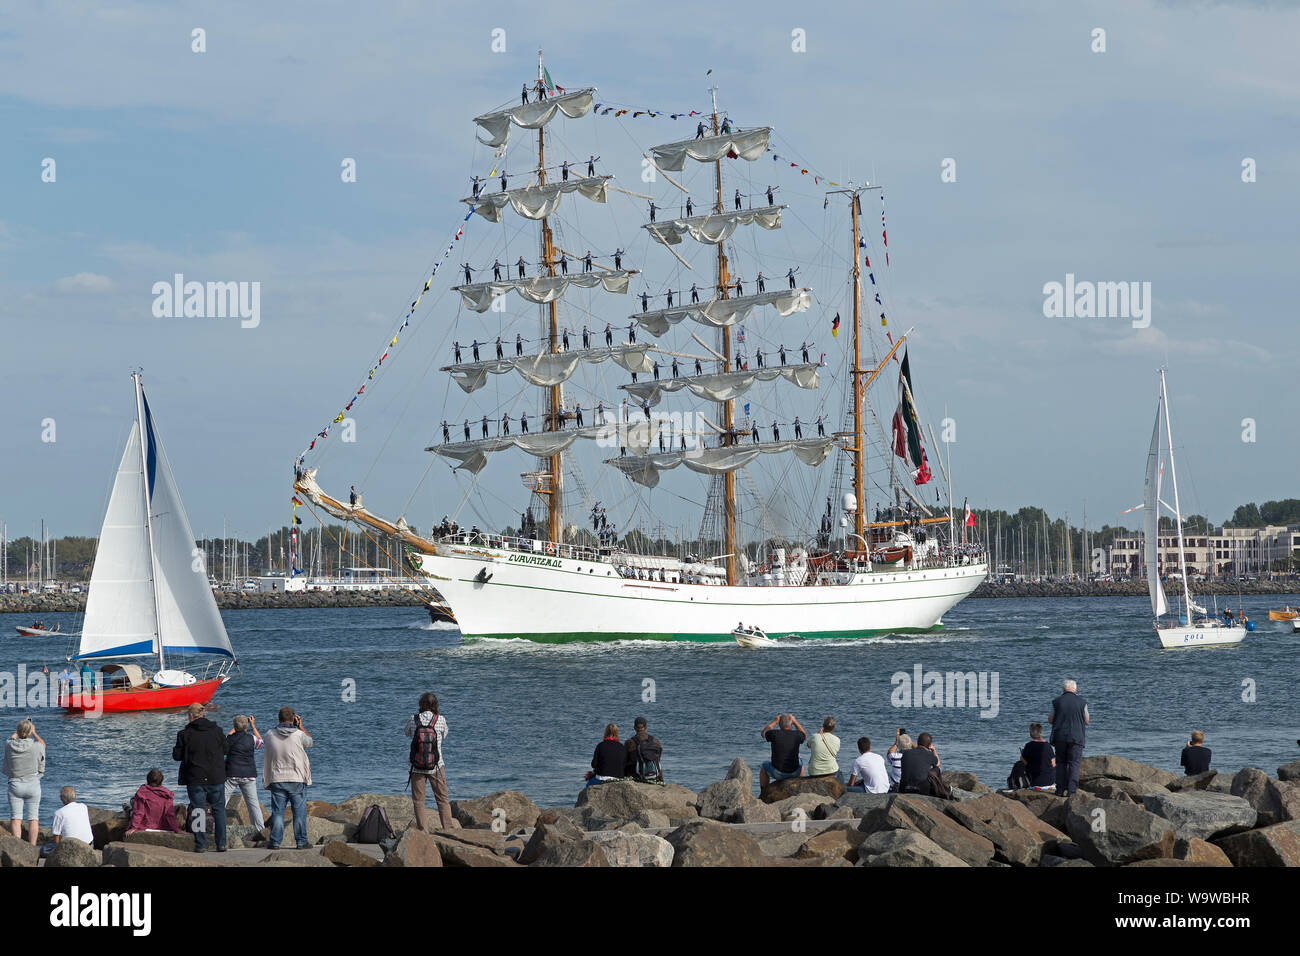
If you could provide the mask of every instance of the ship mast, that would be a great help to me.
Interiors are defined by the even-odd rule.
[[[724,504],[724,544],[726,584],[734,587],[737,583],[736,488],[734,471],[726,471],[723,476]],[[719,298],[728,298],[728,261],[724,251],[724,244],[720,241],[717,245],[716,284]],[[724,430],[724,442],[729,442],[733,434],[734,412],[732,399],[727,399],[722,404],[722,426]],[[731,338],[729,325],[721,327],[721,347],[724,371],[732,370],[731,361]],[[720,214],[725,210],[722,190],[721,159],[714,161],[716,194],[715,213]],[[710,89],[712,101],[712,131],[715,136],[720,132],[716,98],[717,88],[715,84]]]
[[[538,490],[548,495],[548,539],[557,544],[561,543],[562,521],[562,452],[549,455],[547,488]],[[541,219],[541,242],[542,262],[548,276],[555,276],[553,235],[546,216]],[[548,407],[545,430],[556,430],[560,428],[559,411],[562,404],[561,386],[557,384],[549,388]],[[557,321],[557,302],[553,300],[547,304],[549,352],[559,352]],[[537,173],[539,186],[546,184],[544,126],[538,128],[538,162]],[[540,99],[545,88],[542,53],[539,49],[538,64],[538,90]]]
[[[865,535],[865,511],[866,487],[865,483],[863,413],[864,388],[862,376],[868,372],[862,367],[861,354],[861,303],[859,245],[860,241],[860,194],[865,187],[832,191],[849,196],[852,222],[853,292],[853,362],[851,374],[854,426],[852,444],[849,449],[853,459],[853,484],[856,503],[854,518],[854,534],[861,548],[869,550]]]

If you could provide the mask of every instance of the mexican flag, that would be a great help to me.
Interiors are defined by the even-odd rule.
[[[921,439],[921,430],[912,395],[909,358],[905,349],[899,376],[899,403],[892,422],[894,453],[909,465],[915,486],[930,482],[932,476]]]
[[[552,94],[554,94],[556,90],[548,70],[544,68],[543,73],[543,79],[546,90]]]

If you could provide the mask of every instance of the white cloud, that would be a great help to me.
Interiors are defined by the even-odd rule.
[[[58,279],[55,283],[56,290],[61,293],[77,294],[84,293],[101,293],[110,291],[114,285],[112,279],[103,275],[87,272],[82,272],[71,276]]]

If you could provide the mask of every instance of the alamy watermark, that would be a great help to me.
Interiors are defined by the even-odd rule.
[[[154,296],[152,314],[158,318],[215,318],[238,317],[242,328],[256,328],[260,323],[260,281],[186,282],[183,273],[175,273],[172,282],[160,281],[153,283],[151,291]]]
[[[1143,329],[1151,325],[1151,281],[1108,282],[1076,281],[1074,273],[1067,273],[1064,283],[1053,281],[1044,284],[1042,291],[1044,296],[1043,315],[1048,318],[1118,318],[1131,319],[1132,328]]]
[[[893,707],[924,708],[979,708],[981,719],[993,719],[999,714],[999,672],[968,672],[925,670],[918,662],[911,672],[897,671],[891,677],[892,691],[890,700]]]

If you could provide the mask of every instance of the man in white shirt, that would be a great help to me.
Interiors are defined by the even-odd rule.
[[[52,825],[53,840],[57,844],[63,838],[74,838],[93,846],[94,840],[87,806],[76,801],[76,793],[74,787],[66,786],[61,789],[60,794],[63,806],[55,812]]]
[[[863,737],[858,740],[859,757],[853,762],[848,790],[869,793],[887,793],[890,788],[889,776],[884,759],[878,754],[871,752],[871,744],[869,738]]]

